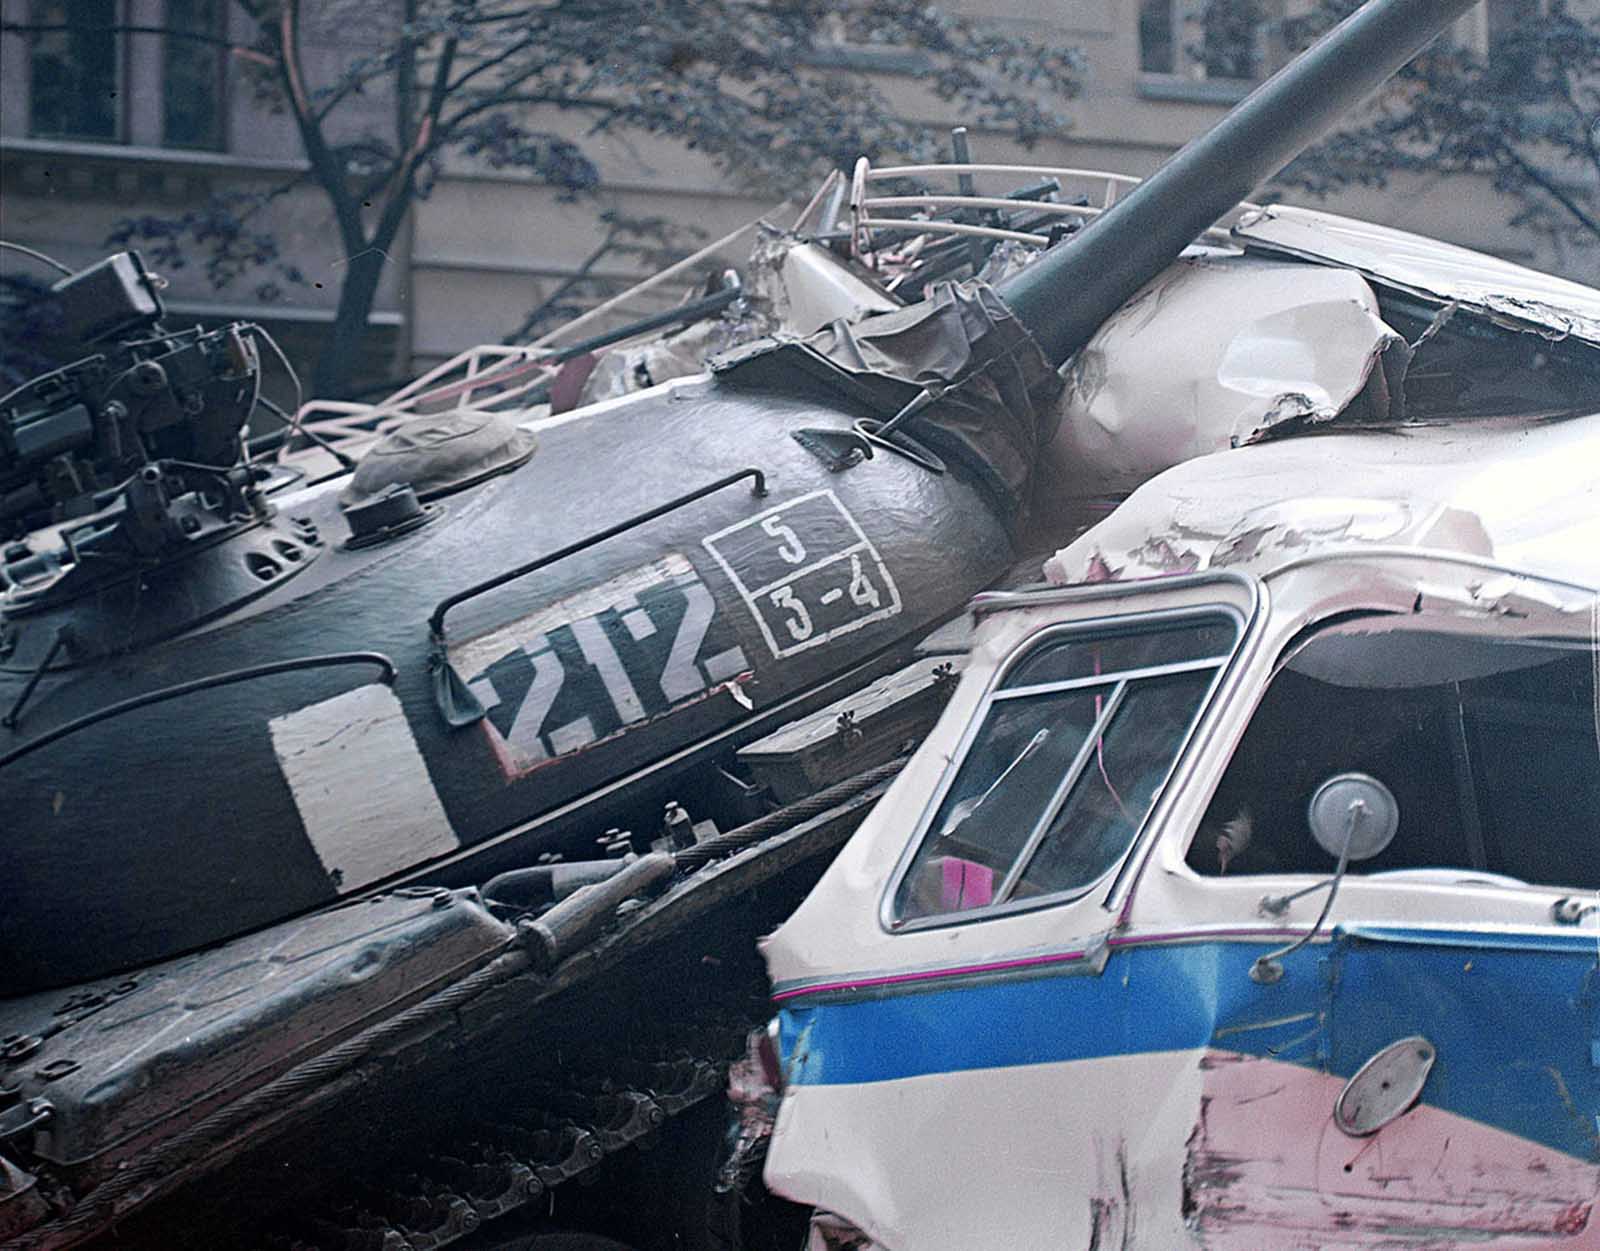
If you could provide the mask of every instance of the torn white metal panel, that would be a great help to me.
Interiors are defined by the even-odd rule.
[[[1238,242],[1299,258],[1352,267],[1381,283],[1475,309],[1507,324],[1555,338],[1576,337],[1600,347],[1600,291],[1476,252],[1395,229],[1313,210],[1275,204],[1246,215],[1231,232]]]
[[[708,357],[779,328],[764,308],[744,304],[739,315],[729,312],[670,333],[600,351],[574,407],[580,408],[702,372]]]
[[[1216,453],[1170,468],[1133,493],[1122,507],[1045,562],[1045,577],[1058,584],[1129,579],[1219,567],[1246,568],[1261,573],[1322,549],[1366,545],[1401,546],[1461,553],[1586,584],[1595,582],[1600,548],[1600,415],[1543,425],[1496,421],[1469,428],[1409,427],[1389,433],[1333,433]]]
[[[852,320],[867,313],[893,311],[901,304],[858,274],[825,247],[765,228],[753,251],[750,267],[750,284],[759,297],[768,301],[776,320],[786,332],[806,336],[835,320]]]
[[[1127,493],[1162,470],[1193,457],[1251,442],[1287,420],[1327,421],[1342,412],[1366,385],[1383,352],[1401,345],[1400,338],[1380,317],[1376,298],[1365,280],[1350,270],[1241,258],[1193,257],[1182,259],[1137,294],[1099,331],[1068,367],[1061,425],[1047,452],[1064,490],[1072,496]]]
[[[803,337],[834,321],[852,321],[868,313],[900,309],[900,303],[851,270],[828,249],[762,225],[748,268],[749,297],[731,313],[637,343],[621,345],[601,353],[582,389],[580,406],[618,396],[700,372],[710,356],[768,334],[781,333]]]
[[[970,1249],[1122,1247],[1164,1251],[1197,1245],[1183,1219],[1181,1155],[1205,1076],[1194,1050],[1112,1057],[1095,1064],[1050,1062],[854,1085],[808,1085],[781,1104],[765,1173],[767,1185],[844,1216],[885,1251],[944,1251]],[[1112,1122],[1125,1127],[1122,1133],[1105,1132]]]

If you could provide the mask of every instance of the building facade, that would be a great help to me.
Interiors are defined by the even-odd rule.
[[[309,359],[332,319],[344,258],[289,114],[276,108],[255,78],[248,18],[225,0],[0,0],[6,30],[0,36],[0,235],[78,266],[99,258],[116,224],[133,215],[183,213],[220,196],[288,186],[244,226],[276,240],[279,261],[244,266],[219,288],[198,247],[180,264],[151,263],[168,280],[167,304],[182,318],[259,320],[300,360]],[[368,380],[404,377],[473,343],[501,341],[588,258],[603,237],[598,208],[670,217],[715,238],[772,208],[772,197],[752,194],[700,156],[673,144],[623,135],[584,142],[603,174],[601,199],[570,201],[516,173],[455,163],[417,204],[388,261],[358,374]],[[1276,24],[1308,0],[1260,0],[1258,22],[1196,20],[1195,0],[961,0],[951,7],[1024,33],[1035,31],[1082,48],[1086,65],[1082,95],[1061,105],[1071,129],[1022,153],[997,136],[974,134],[975,157],[1148,173],[1182,142],[1208,126],[1286,56]],[[1344,192],[1326,207],[1417,231],[1600,284],[1600,248],[1581,253],[1553,236],[1509,225],[1516,208],[1479,179],[1406,177],[1383,191]],[[383,46],[402,16],[399,5],[333,6],[304,33],[307,76],[330,81],[341,65]],[[1486,0],[1455,35],[1491,55],[1501,33],[1536,15],[1543,0]],[[914,59],[903,68],[842,45],[839,55],[879,70],[891,101],[931,127],[964,120],[933,114],[914,82]],[[392,92],[371,90],[337,111],[349,135],[394,135],[398,104]],[[594,276],[624,282],[638,263],[606,257]],[[31,263],[6,251],[0,267],[11,273]]]

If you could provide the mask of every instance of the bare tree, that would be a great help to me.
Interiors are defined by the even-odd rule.
[[[246,62],[256,89],[294,120],[309,168],[303,176],[262,192],[230,193],[179,215],[133,217],[121,223],[114,242],[140,241],[160,261],[198,247],[217,286],[264,267],[274,276],[262,295],[303,278],[281,258],[265,222],[267,206],[297,184],[312,183],[324,197],[346,257],[334,323],[318,362],[313,385],[322,394],[344,393],[390,251],[418,197],[426,196],[452,153],[514,171],[576,197],[598,192],[601,177],[585,145],[613,131],[674,140],[706,154],[750,190],[788,192],[862,153],[928,154],[927,135],[896,115],[867,69],[885,67],[915,74],[920,84],[971,125],[999,127],[1026,142],[1061,123],[1053,107],[1075,91],[1079,62],[1075,51],[992,29],[914,0],[410,0],[402,16],[386,6],[348,3],[351,16],[389,26],[379,42],[328,81],[313,81],[302,48],[309,19],[328,22],[329,8],[292,0],[236,0],[254,24],[254,41],[232,51]],[[378,91],[393,92],[400,108],[393,134],[349,127],[353,101]],[[583,119],[577,140],[536,124],[552,110]]]
[[[1301,158],[1276,181],[1321,195],[1352,185],[1383,187],[1395,171],[1483,174],[1515,204],[1513,224],[1555,232],[1586,248],[1600,247],[1600,7],[1578,14],[1563,0],[1551,0],[1544,14],[1531,2],[1509,8],[1514,19],[1492,25],[1486,54],[1442,38],[1391,81],[1361,124],[1340,133]],[[1355,7],[1351,0],[1323,0],[1314,13],[1287,32],[1298,45]]]

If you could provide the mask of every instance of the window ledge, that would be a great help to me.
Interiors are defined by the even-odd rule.
[[[1232,105],[1245,98],[1256,85],[1253,81],[1238,79],[1198,79],[1175,75],[1141,73],[1137,80],[1137,95],[1146,99],[1222,105]]]
[[[162,301],[168,313],[177,316],[238,320],[255,320],[317,324],[332,324],[336,310],[286,303],[235,302],[196,300]],[[367,324],[375,327],[398,326],[404,324],[404,314],[390,310],[375,310],[368,314]]]
[[[309,169],[309,163],[303,160],[246,157],[223,152],[176,148],[161,148],[108,142],[8,137],[0,140],[0,155],[35,155],[108,159],[117,161],[234,170],[246,170],[277,173],[298,173]]]
[[[851,44],[819,44],[810,49],[801,59],[803,63],[814,67],[842,69],[858,72],[915,75],[926,72],[932,68],[932,61],[926,53],[913,48]]]

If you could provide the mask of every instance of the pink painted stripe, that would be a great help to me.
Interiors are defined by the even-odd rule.
[[[813,984],[773,993],[772,997],[776,1002],[798,996],[868,988],[937,979],[950,979],[984,973],[997,972],[1020,968],[1077,961],[1085,957],[1086,952],[1076,951],[1021,958],[975,965],[871,977],[837,982]]]
[[[776,1002],[803,996],[938,980],[949,980],[963,977],[1080,961],[1088,955],[1087,951],[1078,950],[946,968],[880,975],[805,985],[775,991],[770,998]],[[1289,928],[1242,927],[1238,928],[1195,931],[1176,931],[1143,935],[1109,937],[1108,947],[1117,948],[1219,938],[1249,937],[1272,941],[1301,936],[1305,931]]]

